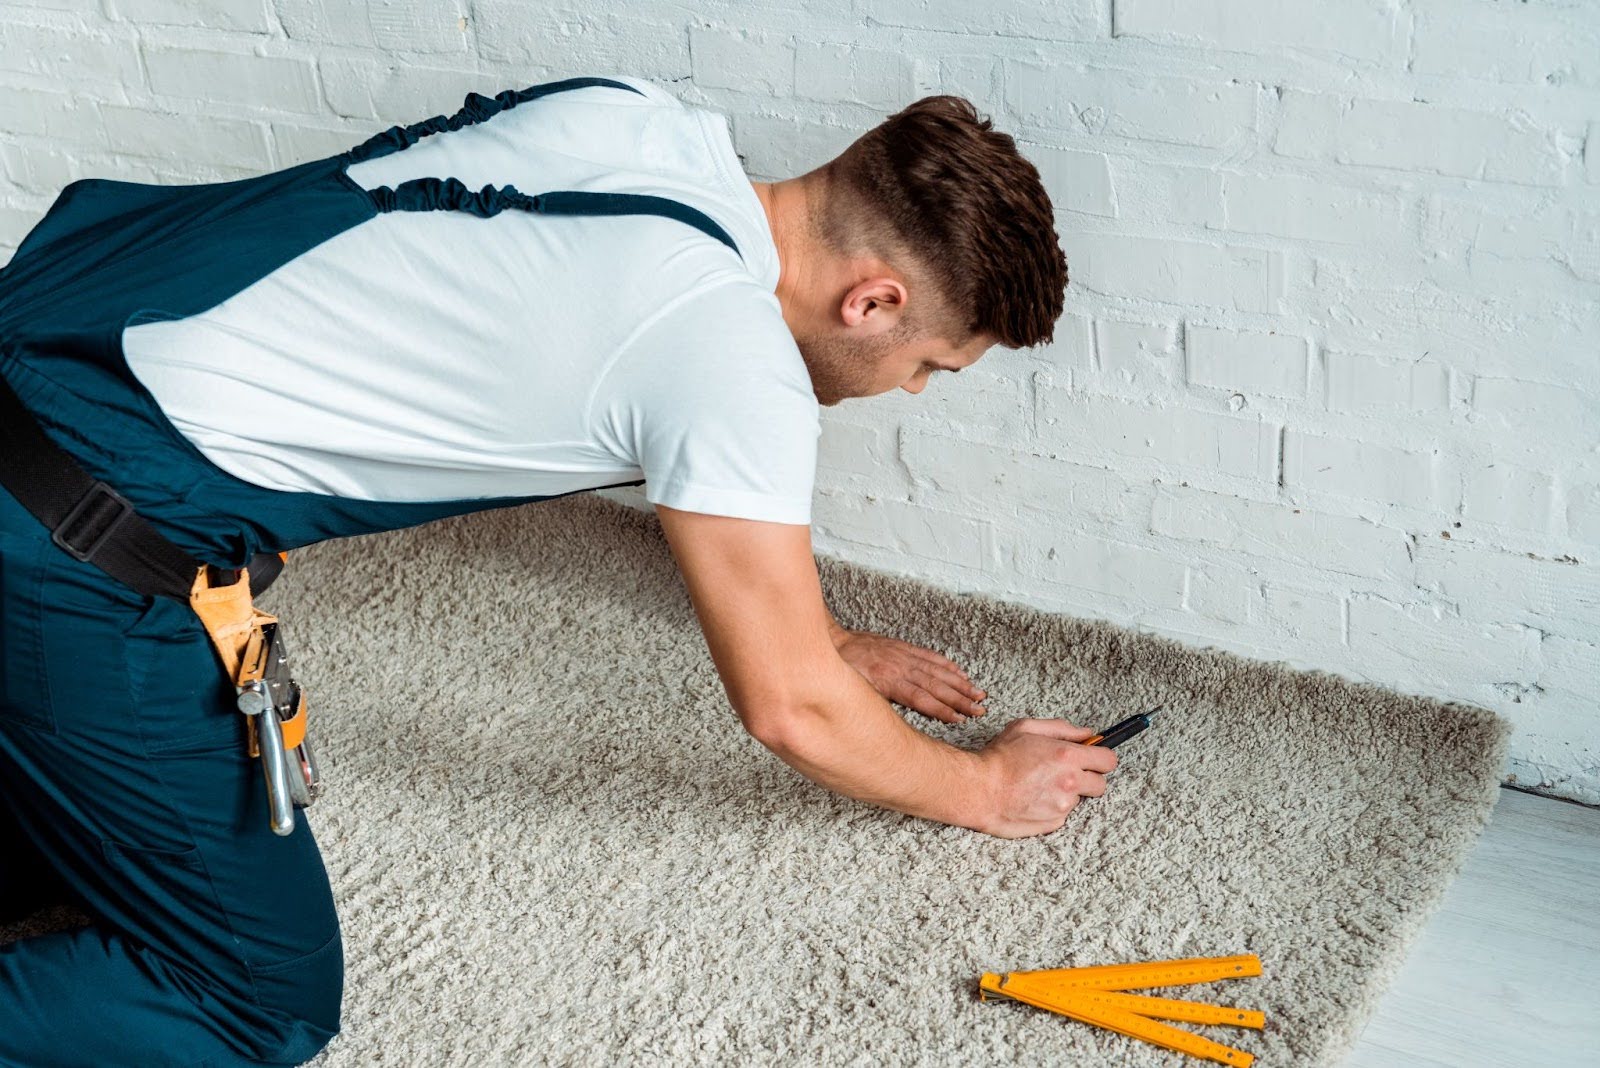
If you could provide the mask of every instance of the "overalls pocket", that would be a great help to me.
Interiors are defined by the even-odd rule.
[[[14,519],[10,511],[22,512],[12,498],[0,491],[0,604],[0,725],[19,724],[54,734],[56,726],[43,659],[43,573],[46,554],[61,551],[43,537],[10,529],[15,523],[28,522],[44,530],[30,513]]]
[[[246,737],[244,720],[235,703],[236,689],[226,675],[201,622],[189,606],[164,596],[152,596],[126,633],[124,656],[129,682],[131,708],[135,708],[146,751],[152,755],[198,753],[244,747]]]

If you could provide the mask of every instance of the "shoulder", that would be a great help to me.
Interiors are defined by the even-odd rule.
[[[669,296],[625,339],[613,363],[613,375],[628,381],[615,386],[636,395],[644,406],[675,409],[683,413],[720,410],[719,420],[733,411],[783,413],[784,423],[820,424],[820,410],[806,365],[783,316],[777,298],[740,270],[726,270],[703,279],[701,284]]]
[[[708,358],[741,362],[769,373],[775,369],[804,377],[804,363],[775,294],[766,290],[743,270],[726,268],[705,273],[697,286],[679,293],[663,304],[644,331],[652,343],[670,342],[676,347],[693,345],[706,351]]]

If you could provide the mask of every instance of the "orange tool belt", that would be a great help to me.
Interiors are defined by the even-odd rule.
[[[247,717],[249,755],[260,759],[264,776],[270,829],[282,837],[295,829],[294,808],[309,806],[322,789],[320,775],[307,730],[308,711],[305,692],[292,677],[287,651],[277,617],[253,606],[248,567],[240,569],[232,583],[219,583],[213,568],[205,565],[198,567],[189,595],[190,605],[202,622],[235,689],[238,710]]]
[[[248,568],[240,568],[236,581],[230,585],[212,585],[213,568],[200,567],[190,593],[190,604],[204,625],[231,682],[240,689],[262,679],[267,669],[264,626],[278,623],[277,617],[254,606],[249,584]],[[281,723],[284,750],[293,750],[304,742],[307,714],[305,695],[303,689],[293,716]],[[252,757],[260,757],[255,716],[249,716],[249,752]],[[285,561],[287,553],[278,553]]]

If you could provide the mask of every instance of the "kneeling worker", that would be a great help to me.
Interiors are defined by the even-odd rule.
[[[810,173],[768,185],[747,180],[724,120],[637,78],[582,77],[467,99],[460,112],[386,130],[345,153],[236,182],[167,187],[93,179],[70,183],[0,273],[0,918],[16,918],[57,894],[86,910],[93,924],[0,946],[0,1065],[301,1064],[339,1031],[344,952],[328,877],[305,812],[317,785],[305,715],[277,625],[250,604],[295,547],[608,486],[643,485],[658,514],[734,710],[749,731],[815,782],[880,806],[1008,838],[1058,829],[1080,796],[1100,795],[1116,756],[1063,719],[1017,719],[980,752],[943,744],[908,726],[888,701],[951,723],[982,713],[983,692],[940,653],[838,625],[825,609],[808,533],[820,406],[900,388],[918,394],[933,373],[967,368],[996,343],[1012,349],[1048,342],[1063,305],[1066,267],[1037,170],[961,98],[919,99]],[[245,626],[208,613],[242,608]]]

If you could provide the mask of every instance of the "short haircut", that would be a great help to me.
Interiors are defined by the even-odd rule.
[[[1036,167],[1018,151],[1013,137],[997,130],[963,97],[939,94],[915,101],[857,139],[837,157],[811,173],[822,177],[821,209],[811,223],[824,245],[839,255],[874,254],[909,277],[933,284],[936,310],[907,316],[920,322],[919,330],[961,345],[979,333],[991,334],[1008,349],[1049,343],[1063,306],[1068,267],[1054,225],[1052,206]]]

